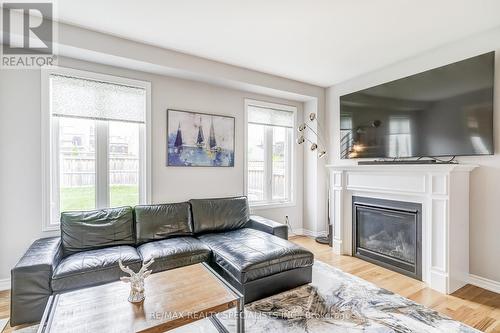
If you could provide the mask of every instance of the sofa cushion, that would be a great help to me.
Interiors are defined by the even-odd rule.
[[[249,220],[249,209],[246,197],[234,197],[232,198],[208,199],[195,199],[189,200],[192,206],[194,229],[195,233],[202,233],[218,231],[224,231],[236,229],[244,227]]]
[[[182,203],[150,205],[142,205],[134,207],[137,239],[137,243],[140,244],[154,240],[158,240],[176,236],[188,236],[193,234],[193,230],[190,205],[187,201]]]
[[[131,207],[120,207],[118,208],[113,208],[90,211],[81,211],[65,212],[61,213],[61,238],[64,256],[66,256],[83,251],[91,250],[105,247],[123,245],[135,245],[135,236],[133,220],[133,211]]]
[[[168,239],[146,243],[139,246],[137,249],[144,262],[149,262],[153,257],[155,261],[150,267],[153,272],[157,272],[207,261],[210,259],[211,252],[210,248],[195,238],[189,237],[177,237]]]
[[[291,242],[258,230],[244,228],[227,232],[206,234],[199,236],[200,240],[211,248],[213,259],[217,265],[238,282],[242,284],[264,277],[301,267],[308,267],[313,265],[313,254],[307,250]]]
[[[142,266],[141,259],[135,248],[130,246],[117,246],[100,249],[81,252],[71,255],[63,259],[56,268],[52,277],[52,288],[54,292],[59,292],[96,285],[118,280],[122,276],[128,276],[119,267],[118,260],[121,259],[124,265],[128,266],[136,272]]]

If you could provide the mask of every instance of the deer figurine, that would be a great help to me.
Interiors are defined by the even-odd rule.
[[[140,270],[136,273],[131,269],[127,266],[123,265],[120,258],[119,262],[119,266],[122,271],[129,274],[131,277],[121,277],[120,280],[127,283],[130,283],[131,288],[129,296],[128,301],[132,303],[138,303],[143,301],[145,297],[144,292],[144,279],[148,277],[152,272],[152,270],[146,270],[150,265],[154,263],[154,259],[152,259],[148,262],[143,264]]]

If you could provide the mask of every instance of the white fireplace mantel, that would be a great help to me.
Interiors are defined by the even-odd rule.
[[[330,172],[330,214],[332,218],[334,251],[339,254],[352,255],[352,196],[358,196],[418,203],[422,204],[422,278],[432,289],[449,294],[467,284],[469,269],[469,174],[477,165],[452,164],[382,165],[328,165]]]

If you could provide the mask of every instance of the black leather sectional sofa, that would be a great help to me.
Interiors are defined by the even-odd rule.
[[[246,303],[307,283],[311,281],[313,254],[287,240],[287,226],[256,216],[250,216],[246,197],[216,199],[199,199],[181,203],[124,207],[82,212],[66,212],[61,214],[61,237],[45,238],[35,241],[11,272],[11,326],[40,321],[49,295],[118,280],[123,274],[118,265],[119,259],[135,270],[139,269],[141,262],[156,258],[151,270],[157,272],[206,261],[220,274],[244,294]]]

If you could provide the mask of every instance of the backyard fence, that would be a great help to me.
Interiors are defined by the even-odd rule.
[[[264,200],[264,189],[265,181],[264,162],[262,161],[248,161],[248,196],[251,201]],[[273,171],[271,183],[273,196],[275,198],[285,198],[286,192],[286,174],[285,163],[282,161],[273,161]]]
[[[61,160],[61,165],[62,177],[60,187],[70,187],[91,186],[95,185],[95,157],[84,157],[64,156]],[[109,161],[109,183],[112,185],[133,185],[138,184],[139,159],[130,157],[112,157]]]
[[[60,186],[63,187],[95,186],[95,157],[62,156],[61,165],[62,176]],[[109,161],[109,183],[113,185],[133,185],[138,184],[139,159],[131,157],[112,157]],[[265,180],[264,165],[264,161],[250,161],[248,167],[248,195],[251,200],[262,200]],[[273,198],[284,198],[286,194],[286,171],[284,162],[280,161],[273,162],[272,187]]]

